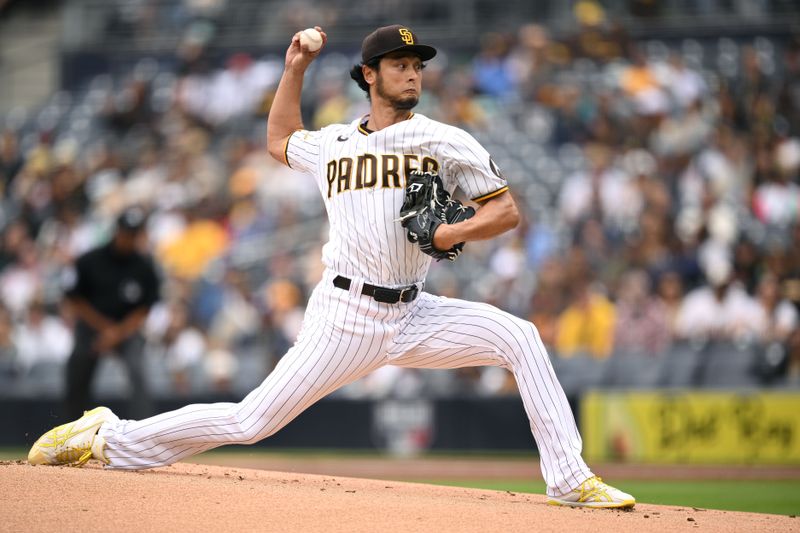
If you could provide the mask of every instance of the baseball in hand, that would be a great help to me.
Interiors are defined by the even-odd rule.
[[[299,40],[301,46],[305,46],[309,52],[314,52],[320,49],[323,43],[322,35],[315,28],[309,28],[304,30],[300,33]]]

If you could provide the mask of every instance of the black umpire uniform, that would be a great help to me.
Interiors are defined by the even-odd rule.
[[[66,404],[68,420],[78,418],[88,406],[92,378],[100,357],[113,352],[122,358],[127,367],[131,384],[130,417],[138,419],[153,415],[152,403],[145,384],[143,351],[144,341],[141,329],[149,310],[159,298],[159,278],[152,259],[138,251],[138,244],[144,232],[146,219],[144,211],[138,208],[129,208],[119,217],[113,237],[110,242],[88,252],[76,260],[74,285],[65,294],[77,317],[75,328],[75,346],[67,365],[67,383]]]

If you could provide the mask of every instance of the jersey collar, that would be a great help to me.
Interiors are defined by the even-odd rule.
[[[362,117],[358,122],[357,130],[363,135],[367,136],[372,133],[374,133],[374,131],[368,128],[367,125],[369,118],[369,114]],[[409,120],[415,116],[415,113],[411,112],[405,120]]]

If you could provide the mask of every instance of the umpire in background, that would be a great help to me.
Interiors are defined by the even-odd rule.
[[[144,236],[146,215],[141,208],[129,208],[120,215],[111,241],[79,257],[76,262],[74,284],[65,295],[76,317],[75,332],[75,346],[67,365],[66,415],[69,420],[81,416],[87,407],[93,375],[100,357],[113,353],[122,357],[127,368],[131,385],[130,418],[139,419],[152,415],[152,404],[145,383],[143,354],[144,340],[141,329],[150,308],[159,300],[159,278],[151,258],[139,251],[139,244]]]

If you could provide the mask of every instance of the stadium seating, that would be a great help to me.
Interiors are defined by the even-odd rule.
[[[601,383],[603,387],[612,388],[649,388],[658,385],[662,363],[663,356],[656,356],[638,353],[614,353],[606,362],[603,369],[603,377]]]
[[[170,110],[179,73],[175,70],[174,46],[180,21],[167,19],[179,11],[177,0],[158,1],[156,19],[170,22],[158,31],[170,34],[159,54],[132,54],[123,61],[110,62],[109,72],[91,76],[70,90],[57,91],[37,109],[13,111],[0,119],[0,124],[18,132],[23,154],[38,144],[42,131],[51,134],[55,147],[67,140],[81,147],[115,140],[104,126],[103,111],[109,99],[116,98],[130,77],[152,81],[150,107],[159,114]],[[552,221],[552,229],[565,243],[570,229],[561,224],[556,204],[564,179],[587,166],[586,156],[578,141],[555,142],[558,112],[537,100],[492,101],[483,95],[475,95],[475,102],[490,112],[486,126],[475,125],[471,132],[490,152],[519,197],[539,221]],[[594,387],[620,388],[659,387],[747,387],[760,385],[752,366],[759,347],[714,344],[702,345],[678,344],[662,355],[614,353],[607,361],[583,357],[563,358],[551,353],[553,365],[567,393],[573,395]],[[779,38],[761,36],[737,38],[700,35],[690,38],[645,37],[640,43],[651,61],[666,61],[674,51],[714,86],[742,81],[741,57],[751,45],[766,72],[781,72],[783,44]],[[267,276],[264,266],[275,256],[289,252],[299,256],[313,246],[326,225],[319,204],[303,223],[271,230],[267,234],[251,236],[252,241],[233,243],[230,256],[237,267],[252,273],[257,284]],[[546,81],[575,83],[588,96],[610,90],[605,64],[578,57],[565,65],[559,65]],[[63,367],[48,364],[36,365],[23,376],[15,377],[11,364],[0,368],[0,385],[11,383],[5,391],[41,390],[54,397],[63,390]],[[274,24],[266,19],[278,2],[228,2],[228,8],[218,14],[219,42],[223,44],[243,26],[254,21]],[[244,394],[261,381],[269,368],[261,350],[237,352],[237,369],[231,381],[233,391]],[[322,55],[306,78],[309,87],[317,86],[332,72],[345,72],[352,58],[338,51]],[[127,389],[127,376],[118,362],[104,362],[99,370],[96,393],[113,396]],[[146,354],[147,377],[156,396],[169,395],[173,388],[164,358]],[[264,130],[263,116],[245,116],[228,130],[214,132],[210,147],[219,152],[232,129],[254,139]],[[735,207],[741,233],[758,245],[765,243],[769,232],[744,205]],[[466,280],[486,277],[489,252],[477,259],[465,258],[448,267],[455,279]],[[206,392],[211,386],[201,365],[189,372],[194,392]],[[106,37],[116,45],[132,37],[132,26]],[[279,65],[282,58],[272,53],[261,57]],[[342,14],[353,8],[342,2],[334,2]],[[0,215],[14,217],[13,205]],[[358,23],[370,23],[369,14],[363,14]],[[533,281],[519,291],[535,291]],[[455,52],[449,65],[458,65]],[[110,25],[109,32],[121,29]]]
[[[604,375],[603,369],[605,362],[588,356],[574,356],[572,357],[552,357],[551,360],[555,371],[567,396],[570,397],[577,395],[585,390],[601,385]]]
[[[756,350],[761,348],[746,344],[728,343],[711,343],[702,353],[701,384],[706,387],[716,388],[733,387],[755,387],[760,385],[759,380],[754,372]]]

